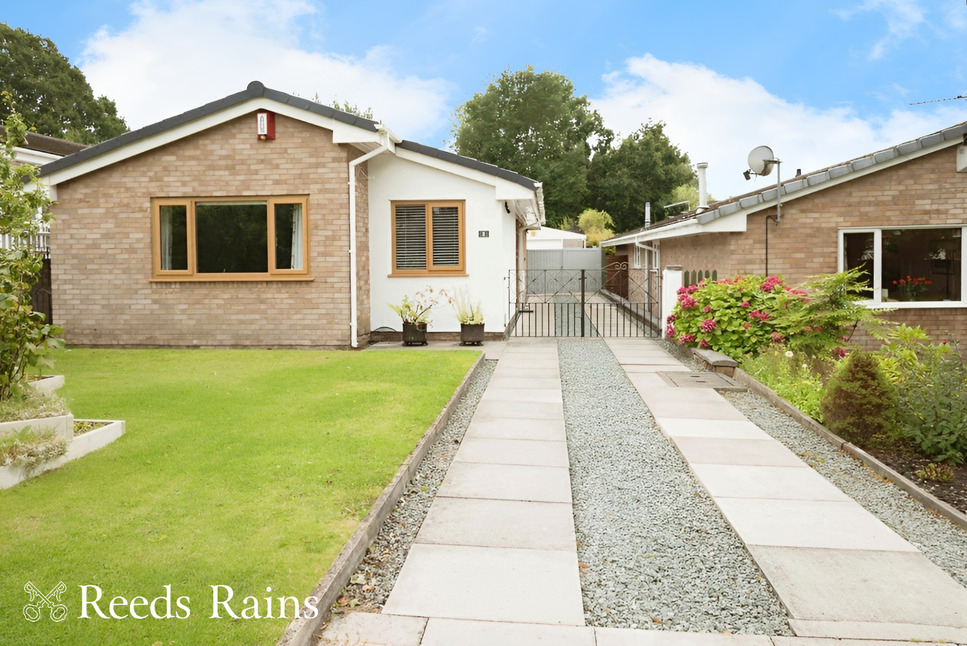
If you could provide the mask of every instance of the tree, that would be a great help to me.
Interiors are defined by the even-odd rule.
[[[103,96],[95,98],[92,89],[81,71],[60,54],[51,40],[0,23],[0,89],[9,97],[2,116],[6,118],[14,111],[18,112],[31,128],[42,134],[86,144],[94,144],[124,133],[128,129],[123,119],[119,117],[115,103]]]
[[[617,146],[603,146],[594,157],[589,174],[590,198],[589,202],[594,208],[606,211],[613,216],[616,231],[623,232],[644,226],[646,203],[651,203],[653,223],[665,217],[663,206],[678,200],[672,199],[674,189],[684,184],[690,185],[698,181],[687,156],[671,143],[664,131],[664,124],[649,122],[626,138]]]
[[[359,107],[357,104],[352,104],[347,101],[339,101],[338,99],[334,99],[332,103],[332,107],[338,110],[368,119],[373,120],[374,118],[372,108],[368,107],[364,109]],[[317,98],[316,102],[319,102]]]
[[[0,153],[0,234],[7,242],[0,250],[0,401],[13,395],[26,375],[26,367],[46,363],[46,355],[50,349],[61,347],[62,343],[57,336],[61,330],[45,321],[44,315],[31,309],[31,288],[38,278],[42,263],[41,255],[34,246],[34,240],[51,218],[48,208],[50,201],[45,190],[39,185],[37,169],[33,166],[16,162],[14,149],[24,141],[27,129],[19,115],[13,114],[5,122],[6,139]]]
[[[591,209],[586,209],[580,215],[578,219],[578,227],[587,237],[587,245],[591,247],[597,247],[602,240],[613,237],[613,221],[611,217],[608,213],[602,211]]]
[[[588,192],[587,177],[594,140],[611,140],[612,135],[604,126],[599,114],[591,109],[586,96],[575,97],[572,83],[564,76],[551,72],[535,73],[532,67],[514,72],[506,71],[492,82],[483,93],[477,93],[455,111],[453,124],[454,148],[457,153],[512,170],[543,183],[547,225],[556,227],[567,217],[574,217],[585,208]]]

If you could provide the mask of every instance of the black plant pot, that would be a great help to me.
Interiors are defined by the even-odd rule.
[[[484,340],[484,324],[461,324],[461,345],[481,345]]]
[[[419,323],[403,322],[402,341],[404,345],[427,345],[427,323]]]

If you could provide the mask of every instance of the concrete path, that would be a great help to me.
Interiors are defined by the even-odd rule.
[[[578,567],[556,339],[516,339],[499,348],[500,360],[381,615],[356,612],[332,621],[320,644],[382,644],[398,646],[553,644],[563,646],[729,645],[826,646],[850,644],[839,640],[910,640],[967,644],[967,590],[775,440],[751,423],[713,389],[676,387],[657,373],[688,370],[652,340],[610,339],[608,345],[654,415],[661,431],[674,443],[753,556],[788,611],[796,637],[735,636],[585,627]]]

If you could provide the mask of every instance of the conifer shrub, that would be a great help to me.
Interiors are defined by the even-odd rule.
[[[820,405],[826,426],[845,440],[861,447],[869,447],[877,443],[890,442],[895,432],[897,424],[897,393],[892,383],[888,380],[875,355],[861,350],[850,353],[830,380]]]

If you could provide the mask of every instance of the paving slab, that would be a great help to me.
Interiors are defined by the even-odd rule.
[[[552,389],[523,388],[502,388],[491,385],[486,389],[481,398],[480,402],[489,402],[493,401],[508,402],[543,403],[553,403],[563,407],[562,392],[560,386]]]
[[[556,441],[565,442],[566,438],[565,426],[563,419],[522,419],[491,418],[485,419],[474,416],[468,426],[465,438],[489,437],[494,438]]]
[[[543,466],[569,468],[569,463],[566,442],[557,441],[540,441],[536,440],[465,437],[454,459],[461,462]]]
[[[967,629],[942,626],[925,626],[921,624],[876,623],[850,622],[828,622],[790,619],[790,625],[795,633],[801,637],[795,643],[778,640],[787,638],[772,638],[777,646],[914,646],[935,645],[951,646],[958,644],[967,644]],[[838,637],[826,637],[834,634]]]
[[[629,376],[633,374],[642,373],[649,373],[679,371],[687,372],[691,369],[681,364],[656,363],[654,364],[625,364],[621,366]]]
[[[487,400],[481,399],[476,408],[473,418],[528,419],[558,419],[563,420],[563,407],[561,403],[554,403],[542,402],[532,403],[520,401],[511,401]]]
[[[535,366],[523,361],[506,362],[502,359],[498,364],[494,371],[493,377],[542,378],[552,378],[560,380],[559,366],[555,365],[547,365],[539,367]]]
[[[528,646],[532,645],[559,646],[594,646],[594,629],[586,627],[503,623],[445,619],[429,619],[422,646]]]
[[[852,499],[814,470],[800,466],[791,467],[703,464],[692,464],[691,469],[701,483],[713,498],[748,498],[790,500],[813,500],[851,502]]]
[[[673,441],[688,462],[698,464],[719,464],[798,467],[808,468],[797,456],[784,446],[773,440],[739,439],[724,439],[700,437],[674,437]]]
[[[454,461],[451,465],[438,491],[437,496],[465,498],[484,498],[488,499],[572,503],[569,472],[567,468],[553,467],[471,463]]]
[[[659,353],[625,352],[619,351],[614,353],[617,360],[622,366],[649,365],[656,365],[673,366],[682,365],[679,360],[665,353]]]
[[[674,388],[658,375],[659,372],[664,372],[664,370],[659,370],[660,366],[653,366],[654,370],[644,370],[637,372],[626,372],[626,376],[639,393],[648,393],[652,398],[657,397],[659,393]],[[639,365],[637,368],[648,368]]]
[[[748,549],[793,619],[828,622],[831,632],[821,637],[851,636],[832,631],[837,622],[875,623],[949,627],[967,630],[967,590],[918,552],[905,552],[779,547],[748,545]],[[881,634],[880,639],[906,639],[898,635]],[[922,639],[933,639],[925,629]]]
[[[560,390],[561,386],[560,376],[550,377],[535,377],[531,378],[511,377],[507,377],[495,374],[491,378],[487,387],[497,388],[528,389],[555,389]]]
[[[576,551],[576,542],[571,505],[560,503],[532,502],[463,498],[449,498],[436,496],[415,540],[422,543],[514,548]]]
[[[749,498],[713,498],[729,523],[746,545],[760,545],[851,550],[877,550],[919,553],[915,547],[854,501],[753,499]]]
[[[667,437],[699,437],[725,439],[748,439],[769,440],[773,438],[752,422],[746,419],[738,420],[733,419],[728,420],[682,418],[672,418],[664,417],[657,421],[661,430]]]
[[[677,371],[664,371],[657,374],[672,386],[682,388],[709,388],[719,391],[743,391],[747,388],[727,376],[719,373],[703,371],[693,371],[689,372]]]
[[[584,622],[583,608],[576,553],[552,550],[490,548],[414,543],[411,548],[393,589],[383,609],[383,613],[412,616],[582,626]]]
[[[644,390],[638,387],[638,391],[655,418],[678,418],[740,420],[746,419],[739,411],[720,395],[713,390],[705,389],[691,389],[669,388],[661,390]]]
[[[653,630],[642,630],[607,628],[595,628],[596,646],[773,646],[769,636],[755,635],[725,635],[709,633],[689,633]]]
[[[361,612],[352,612],[343,616],[335,615],[323,632],[321,639],[317,642],[319,646],[343,646],[349,644],[368,644],[384,646],[420,646],[427,620],[425,618],[400,616]]]

